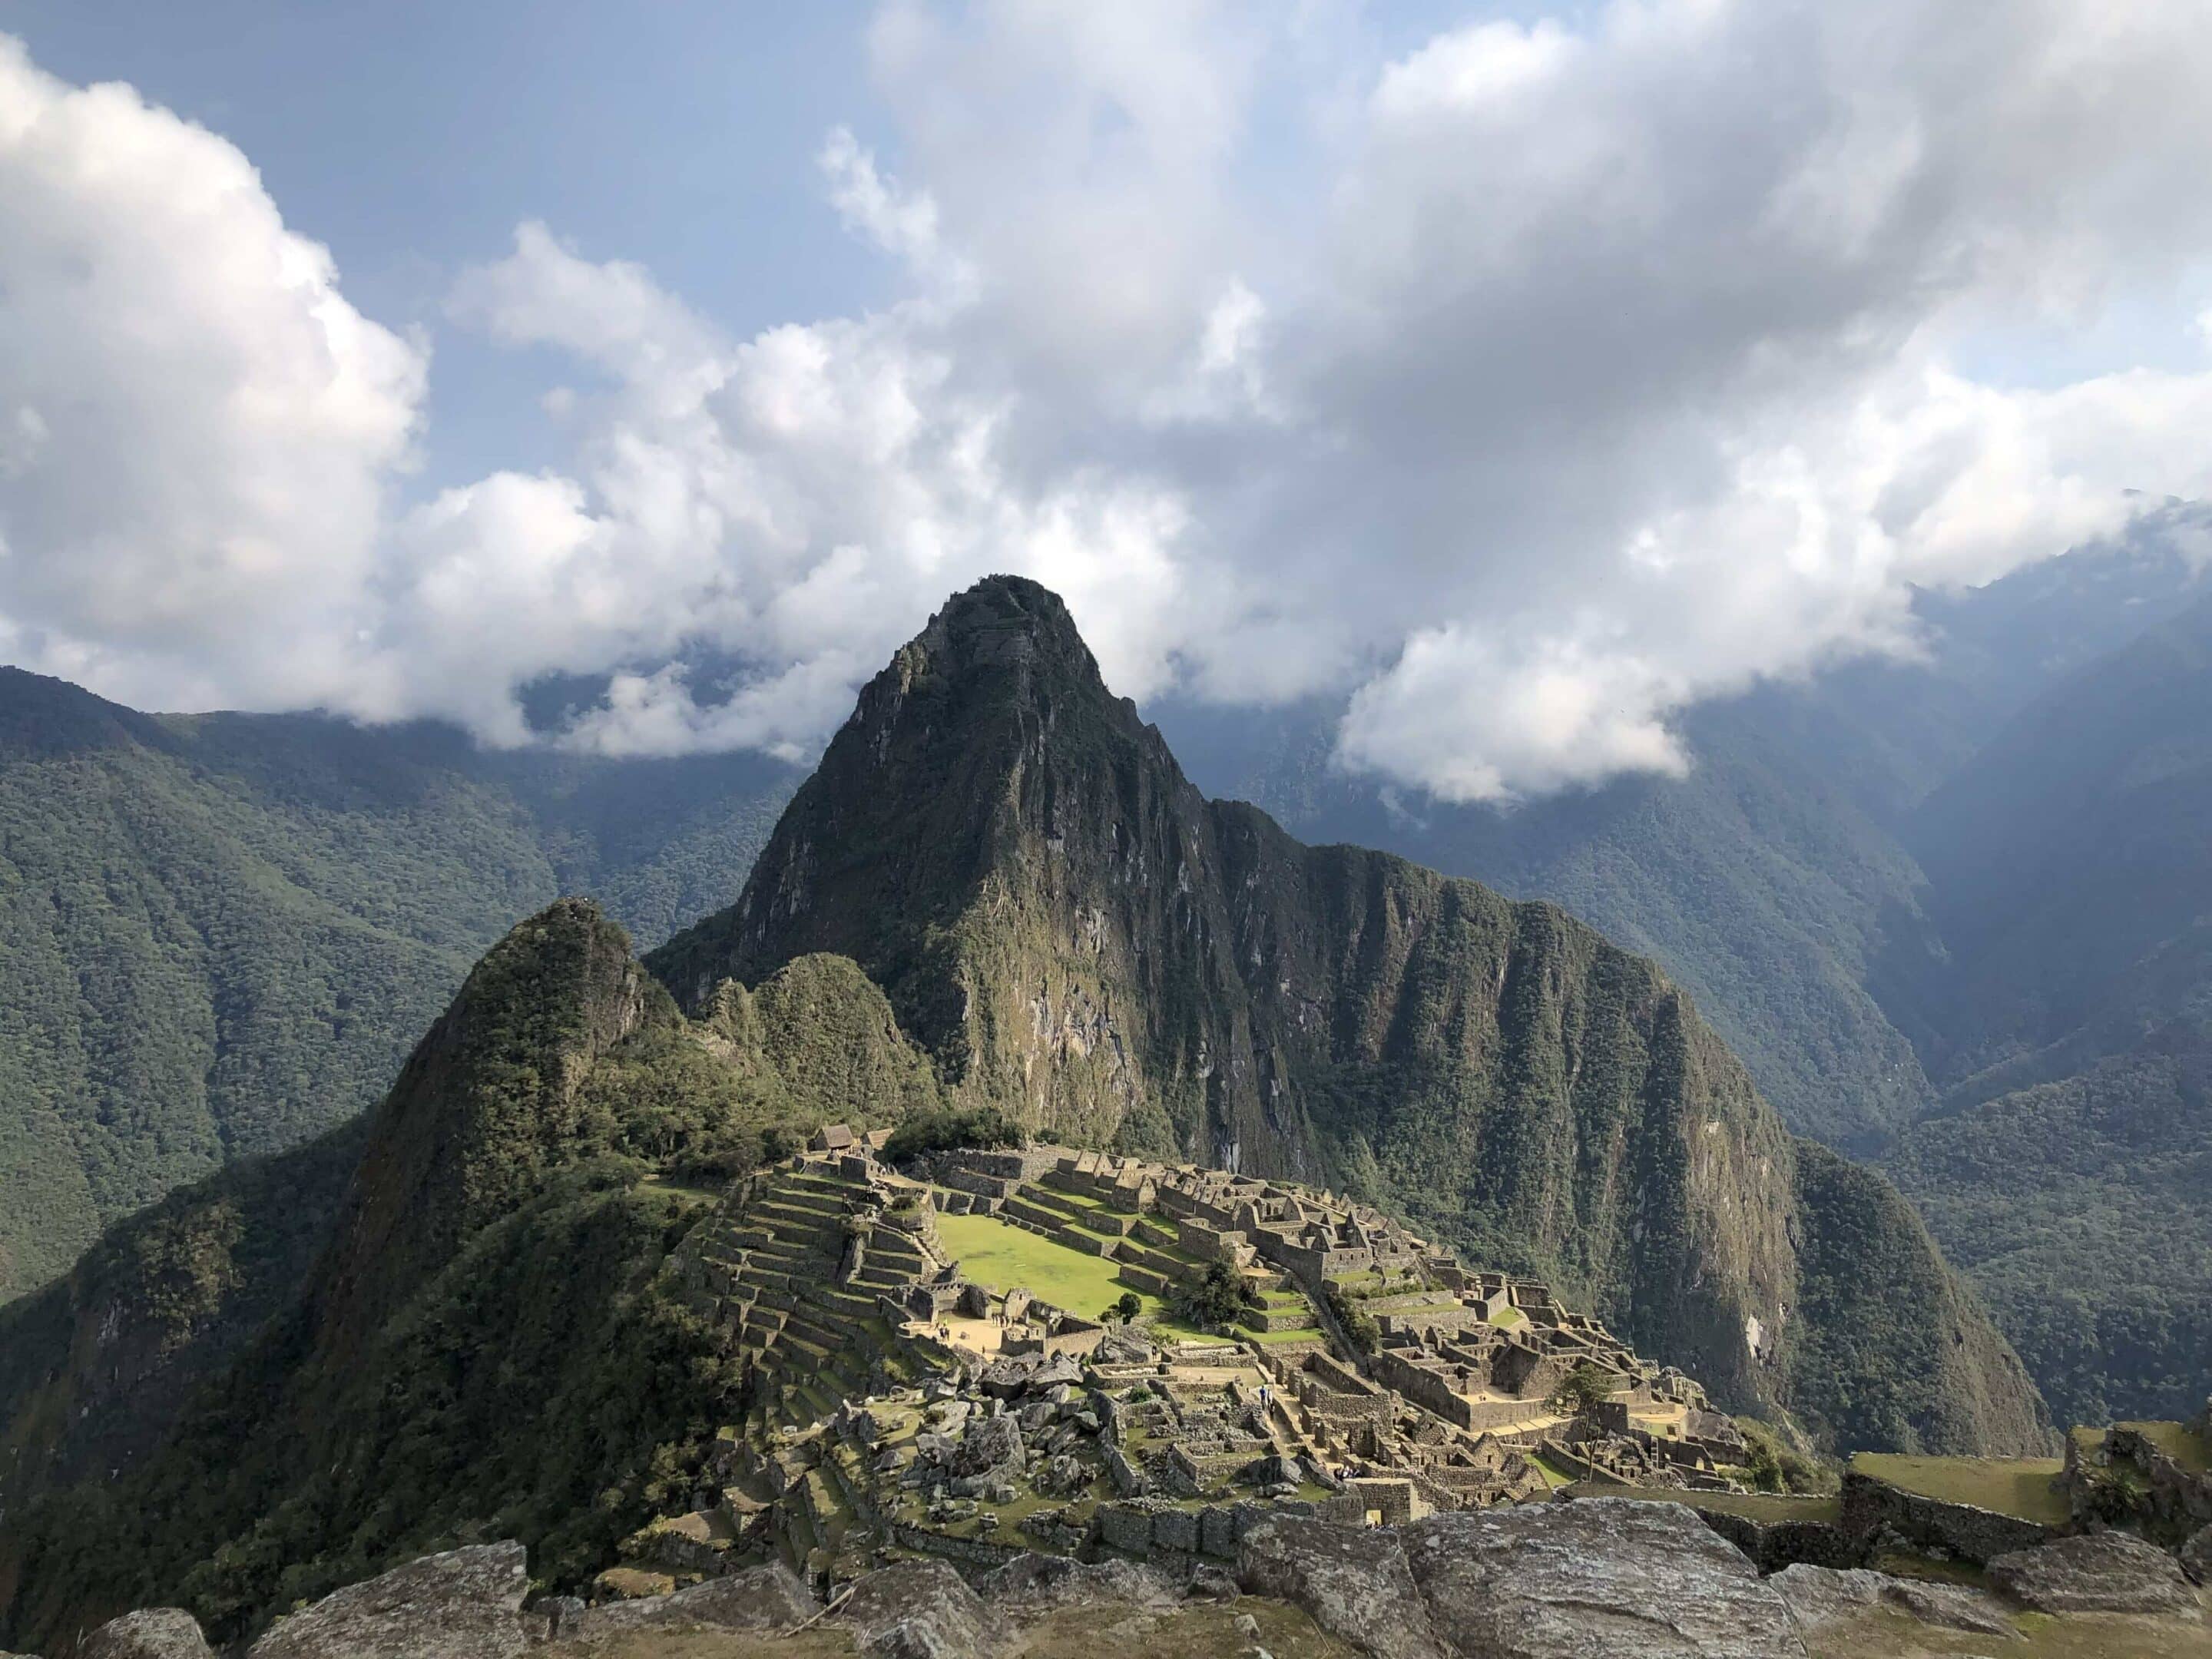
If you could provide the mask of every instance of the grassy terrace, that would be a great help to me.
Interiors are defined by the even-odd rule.
[[[1949,1502],[1968,1504],[2043,1524],[2059,1525],[2069,1517],[2066,1499],[2051,1486],[2063,1467],[2062,1459],[1993,1459],[1963,1457],[1917,1457],[1888,1454],[1859,1453],[1851,1461],[1852,1470],[1912,1492]]]
[[[945,1251],[957,1261],[963,1275],[997,1293],[1019,1287],[1064,1310],[1094,1319],[1129,1290],[1116,1279],[1114,1261],[1084,1253],[989,1215],[947,1215],[938,1218],[938,1234]],[[1160,1298],[1139,1293],[1145,1316],[1151,1317],[1165,1334],[1194,1337],[1202,1334],[1168,1317]]]
[[[2180,1423],[2169,1421],[2125,1422],[2113,1425],[2139,1432],[2148,1443],[2173,1458],[2191,1473],[2212,1472],[2212,1448],[2209,1448],[2203,1437],[2195,1433]]]

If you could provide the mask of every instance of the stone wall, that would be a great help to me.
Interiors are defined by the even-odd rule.
[[[1966,1504],[1952,1503],[1909,1492],[1853,1471],[1844,1475],[1842,1528],[1855,1539],[1871,1539],[1888,1528],[1917,1547],[1938,1549],[1959,1559],[1983,1565],[1996,1555],[2036,1547],[2057,1535],[2057,1528]]]
[[[1762,1522],[1729,1512],[1703,1507],[1685,1499],[1710,1528],[1731,1542],[1755,1564],[1763,1576],[1800,1564],[1843,1570],[1865,1565],[1869,1557],[1868,1540],[1853,1534],[1839,1523],[1807,1521]]]

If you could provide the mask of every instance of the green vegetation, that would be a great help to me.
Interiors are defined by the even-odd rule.
[[[1797,1185],[1808,1227],[1801,1243],[1800,1302],[1784,1336],[1794,1365],[1806,1379],[1796,1402],[1798,1413],[1827,1443],[1842,1449],[1891,1448],[1908,1452],[2041,1451],[2056,1438],[2020,1359],[1990,1328],[1972,1294],[1946,1268],[1917,1217],[1882,1177],[1815,1145],[1798,1148]],[[2002,1437],[1981,1431],[2000,1422],[2010,1425]]]
[[[1028,1144],[1028,1132],[994,1107],[940,1109],[910,1116],[902,1122],[884,1150],[890,1162],[898,1163],[931,1152],[963,1148],[1019,1148]]]
[[[1581,1417],[1590,1413],[1613,1395],[1613,1378],[1599,1366],[1585,1362],[1578,1364],[1560,1381],[1547,1404],[1551,1410],[1570,1417]]]
[[[1381,1330],[1373,1316],[1335,1280],[1327,1280],[1323,1285],[1324,1298],[1346,1341],[1359,1353],[1371,1354],[1380,1346]]]
[[[1969,1273],[2032,1368],[2060,1421],[2087,1424],[2185,1414],[2201,1406],[2212,1366],[2212,1266],[2203,1249],[2212,1222],[2212,1024],[2156,1031],[2130,1054],[2099,1061],[2075,1077],[2021,1088],[1915,1127],[1885,1162],[1955,1261]]]
[[[1203,1331],[1225,1331],[1233,1325],[1249,1302],[1249,1289],[1241,1275],[1225,1263],[1209,1261],[1200,1274],[1171,1282],[1166,1300],[1170,1310],[1177,1320]]]
[[[1851,1459],[1851,1470],[1907,1491],[1949,1502],[1967,1504],[2052,1526],[2066,1522],[2069,1512],[2066,1499],[2051,1484],[2063,1468],[2059,1459],[1997,1459],[1967,1457],[1921,1457],[1861,1452]]]
[[[1737,1418],[1735,1425],[1747,1443],[1744,1476],[1762,1493],[1812,1494],[1834,1492],[1839,1485],[1839,1473],[1827,1463],[1803,1455],[1783,1440],[1770,1425],[1748,1418]]]
[[[748,757],[639,763],[479,752],[456,732],[430,726],[368,728],[316,716],[143,716],[52,679],[0,670],[0,1303],[61,1274],[105,1226],[224,1165],[295,1146],[356,1115],[379,1097],[477,956],[521,917],[564,890],[597,890],[647,938],[733,896],[793,776],[791,768]]]
[[[0,1547],[0,1644],[43,1646],[88,1609],[181,1602],[222,1638],[249,1632],[274,1611],[414,1554],[485,1534],[523,1538],[538,1573],[573,1584],[606,1564],[618,1539],[696,1488],[712,1436],[741,1395],[741,1361],[693,1310],[671,1256],[713,1200],[685,1184],[684,1170],[807,1133],[829,1115],[859,1124],[902,1103],[884,1081],[928,1076],[872,988],[847,964],[806,961],[692,1025],[641,975],[621,933],[588,904],[567,901],[514,929],[477,968],[370,1121],[329,1143],[328,1159],[348,1172],[306,1283],[270,1289],[300,1253],[285,1240],[281,1195],[312,1196],[308,1171],[270,1164],[265,1195],[240,1171],[163,1206],[174,1224],[122,1230],[99,1282],[113,1291],[177,1287],[162,1329],[205,1313],[237,1319],[272,1299],[278,1309],[246,1344],[183,1345],[158,1385],[194,1401],[118,1478],[9,1490],[8,1534]],[[93,1406],[76,1462],[116,1442],[99,1420],[129,1406],[91,1393],[90,1378],[72,1398]],[[83,1302],[70,1310],[81,1331],[106,1308]],[[890,1033],[880,1048],[854,1052],[854,1033]],[[21,1307],[57,1319],[40,1297]]]

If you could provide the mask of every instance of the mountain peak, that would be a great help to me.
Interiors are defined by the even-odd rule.
[[[988,577],[951,597],[866,689],[854,718],[863,726],[898,714],[918,689],[946,696],[970,715],[981,708],[1012,702],[1064,701],[1070,697],[1116,708],[1126,720],[1135,724],[1134,705],[1112,696],[1066,602],[1050,590],[1027,578],[1002,574]]]

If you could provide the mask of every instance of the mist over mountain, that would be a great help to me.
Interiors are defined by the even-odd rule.
[[[2063,1419],[2168,1414],[2191,1407],[2212,1340],[2212,1267],[2203,1249],[2201,1032],[2212,975],[2199,919],[2204,915],[2204,749],[2212,703],[2203,665],[2212,601],[2202,566],[2162,544],[2077,551],[1974,591],[1918,596],[1928,647],[1919,661],[1866,661],[1692,710],[1682,725],[1695,764],[1686,779],[1631,778],[1506,809],[1406,799],[1329,765],[1330,724],[1320,714],[1253,720],[1181,705],[1160,710],[1161,723],[1205,787],[1257,800],[1309,838],[1358,840],[1567,908],[1657,960],[1684,983],[1794,1128],[1884,1162],[1986,1295]]]

